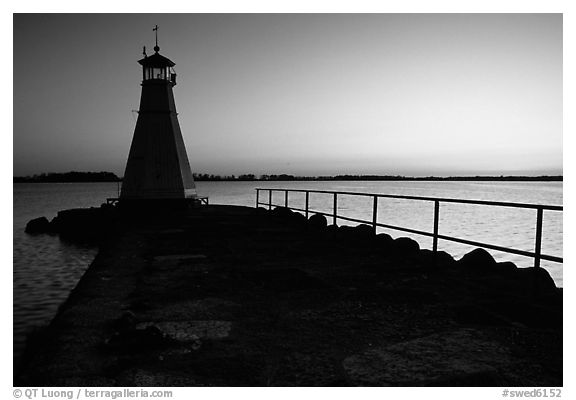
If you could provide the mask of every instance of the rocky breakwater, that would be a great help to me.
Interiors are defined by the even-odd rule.
[[[86,241],[99,241],[106,237],[107,233],[114,228],[115,223],[119,220],[119,215],[115,207],[103,203],[101,207],[82,208],[59,211],[56,216],[50,221],[44,216],[30,220],[25,227],[25,232],[32,235],[43,234],[57,234],[64,239]]]
[[[311,386],[562,386],[562,293],[545,270],[538,268],[519,269],[512,263],[497,263],[487,251],[476,249],[458,260],[446,253],[421,249],[417,241],[375,233],[369,225],[352,227],[329,225],[321,214],[308,218],[284,208],[268,210],[227,206],[208,206],[190,210],[178,218],[118,224],[96,259],[49,327],[29,344],[25,366],[17,376],[17,384],[39,386],[61,385],[86,386]]]

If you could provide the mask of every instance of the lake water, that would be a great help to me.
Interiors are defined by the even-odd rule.
[[[52,219],[58,211],[71,208],[98,206],[109,197],[117,197],[118,189],[116,183],[75,183],[71,184],[14,184],[13,302],[14,330],[14,358],[18,357],[22,350],[26,334],[35,327],[48,323],[89,265],[97,252],[96,248],[63,242],[57,236],[24,234],[24,227],[30,219],[42,216]],[[262,187],[345,191],[529,203],[556,205],[562,205],[563,189],[562,182],[329,182],[197,182],[198,194],[210,196],[210,204],[231,204],[255,207],[255,187]],[[440,211],[439,233],[447,235],[530,251],[534,251],[536,210],[442,203]],[[434,205],[430,202],[388,199],[381,198],[378,203],[378,222],[425,231],[432,231]],[[562,256],[563,248],[562,212],[544,211],[542,250],[544,254]],[[367,220],[372,220],[372,199],[367,197],[338,196],[338,215]],[[310,209],[332,213],[332,196],[327,194],[310,194]],[[533,259],[511,254],[490,251],[498,261],[514,261],[520,267],[530,267]],[[439,248],[459,258],[473,247],[440,240]],[[558,286],[563,287],[562,264],[543,261],[541,265],[549,271]],[[378,229],[395,237],[408,236],[417,240],[422,248],[432,248],[432,238]],[[290,193],[289,206],[304,208],[304,193]],[[284,205],[284,193],[275,193],[272,201]],[[354,224],[339,219],[338,224]],[[268,199],[266,194],[261,201]]]

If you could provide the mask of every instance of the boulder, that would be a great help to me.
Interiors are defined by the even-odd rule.
[[[485,287],[498,292],[504,292],[515,297],[527,299],[542,298],[553,298],[559,295],[559,290],[556,286],[554,281],[546,269],[538,267],[518,268],[513,262],[496,262],[490,254],[485,249],[476,249],[457,260],[457,266],[474,271],[477,280],[482,282]]]
[[[455,263],[456,262],[452,255],[444,251],[437,251],[435,255],[437,265],[451,265]]]
[[[314,229],[315,230],[322,230],[327,227],[327,220],[325,216],[321,214],[315,214],[310,217],[308,221],[310,228]]]
[[[353,231],[355,236],[357,240],[361,241],[365,241],[367,242],[373,240],[375,236],[374,228],[371,225],[363,224],[362,224],[355,226]]]
[[[373,228],[370,225],[362,224],[361,225],[353,226],[342,225],[338,230],[337,237],[338,239],[348,245],[355,246],[355,247],[360,246],[372,245],[375,236]]]
[[[401,237],[393,240],[393,249],[395,254],[402,255],[408,255],[417,253],[420,249],[418,242],[410,238],[406,237]]]
[[[339,229],[338,225],[332,224],[328,226],[327,225],[326,232],[330,237],[335,237],[338,235],[340,227]]]
[[[297,226],[304,226],[307,222],[307,221],[306,217],[302,214],[298,212],[293,212],[291,215],[291,221]]]
[[[459,266],[474,270],[478,270],[480,271],[488,269],[494,269],[497,263],[489,252],[484,249],[478,248],[466,254],[457,262]]]
[[[352,226],[346,225],[341,225],[337,231],[338,235],[338,239],[339,239],[343,241],[349,241],[354,235],[354,229]]]
[[[50,223],[51,229],[55,232],[59,233],[60,237],[72,241],[82,241],[86,240],[93,241],[97,241],[105,235],[112,225],[114,217],[112,211],[99,208],[83,208],[81,209],[72,209],[60,211],[57,215]]]
[[[281,217],[289,218],[292,217],[293,213],[293,211],[288,208],[280,206],[276,206],[272,211],[274,215]]]
[[[521,285],[525,292],[529,295],[540,297],[552,296],[558,293],[559,290],[556,286],[554,281],[548,272],[548,271],[540,267],[530,267],[528,268],[518,268],[514,276],[517,281],[517,285]]]
[[[442,267],[449,266],[455,263],[454,257],[448,253],[444,251],[439,251],[435,252],[431,250],[427,249],[420,249],[420,258],[425,265],[437,267]]]
[[[31,234],[35,234],[46,233],[51,231],[50,223],[46,217],[40,217],[32,220],[28,222],[25,228],[25,232]]]
[[[385,233],[381,233],[376,235],[374,240],[375,244],[377,250],[384,251],[390,250],[393,244],[394,240],[391,236]]]
[[[496,264],[496,269],[499,271],[503,272],[507,272],[507,273],[516,271],[519,268],[512,262],[500,262]]]

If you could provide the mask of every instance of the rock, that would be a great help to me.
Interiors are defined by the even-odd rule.
[[[298,212],[293,212],[291,216],[291,221],[297,226],[304,226],[307,222],[307,221],[306,217],[302,214]]]
[[[513,272],[517,270],[518,269],[516,265],[514,263],[510,262],[500,262],[496,264],[496,268],[498,271],[507,272]]]
[[[532,297],[542,297],[551,296],[557,294],[558,289],[548,271],[540,267],[531,267],[527,268],[518,268],[514,276],[517,281],[517,285],[521,285],[526,293]]]
[[[337,232],[337,238],[343,241],[348,241],[352,239],[354,235],[354,228],[350,226],[346,225],[341,225],[343,226],[340,226]]]
[[[491,269],[496,266],[496,262],[490,253],[484,249],[478,248],[466,254],[459,260],[457,262],[459,266],[475,270],[485,271],[487,267]]]
[[[354,227],[354,236],[355,234],[357,240],[362,241],[370,241],[374,239],[375,235],[374,228],[370,225],[365,224],[361,224]]]
[[[385,233],[380,233],[375,236],[375,245],[378,251],[386,251],[390,249],[392,247],[394,240],[391,236]]]
[[[309,225],[312,229],[320,231],[327,227],[327,220],[325,216],[320,214],[315,214],[310,217],[308,221]]]
[[[404,255],[415,254],[420,250],[419,243],[414,240],[407,237],[401,237],[394,240],[393,245],[393,249],[395,254]]]
[[[452,265],[456,262],[452,255],[444,251],[437,251],[435,255],[436,260],[436,264],[439,266],[448,266]]]
[[[51,230],[59,234],[62,239],[68,240],[74,242],[101,242],[101,240],[106,238],[119,220],[120,215],[115,207],[111,208],[92,207],[88,208],[71,209],[60,211],[57,215],[50,223]],[[130,222],[135,222],[142,223],[143,219],[141,215],[139,220],[130,220]]]
[[[371,247],[374,243],[375,235],[372,226],[365,224],[360,224],[362,225],[352,226],[344,225],[340,226],[336,234],[336,238],[340,241],[346,246],[348,246],[352,249],[356,248],[360,248]]]
[[[293,211],[288,208],[280,206],[278,206],[273,209],[272,213],[277,216],[281,217],[288,218],[292,217]]]
[[[61,237],[65,237],[69,240],[80,240],[84,239],[95,240],[103,236],[110,227],[111,221],[109,212],[99,208],[84,208],[82,209],[72,209],[60,211],[54,219],[50,223],[51,227],[54,231],[59,233]]]
[[[419,253],[419,257],[423,264],[432,267],[447,267],[452,265],[456,262],[452,256],[448,253],[444,251],[440,251],[434,252],[428,249],[421,249]]]
[[[517,266],[511,262],[496,262],[490,253],[484,249],[478,248],[465,255],[459,260],[457,261],[458,265],[466,268],[472,270],[485,273],[488,272],[500,274],[505,274],[514,273],[514,271],[518,270]]]
[[[332,237],[336,237],[338,235],[339,229],[338,225],[332,224],[328,226],[327,225],[326,232],[327,234]]]
[[[50,223],[46,217],[40,217],[32,220],[28,222],[25,228],[25,232],[31,234],[35,234],[46,233],[51,231]]]

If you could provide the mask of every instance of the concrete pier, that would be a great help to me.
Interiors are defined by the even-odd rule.
[[[410,239],[393,240],[386,235],[374,235],[368,227],[327,227],[321,217],[308,220],[285,209],[273,211],[232,206],[205,206],[189,211],[185,217],[117,224],[107,235],[95,260],[48,327],[30,338],[22,369],[15,376],[15,385],[28,386],[426,386],[562,386],[562,294],[543,269],[517,269],[512,263],[497,263],[486,253],[477,250],[458,262],[446,253],[422,250]]]

